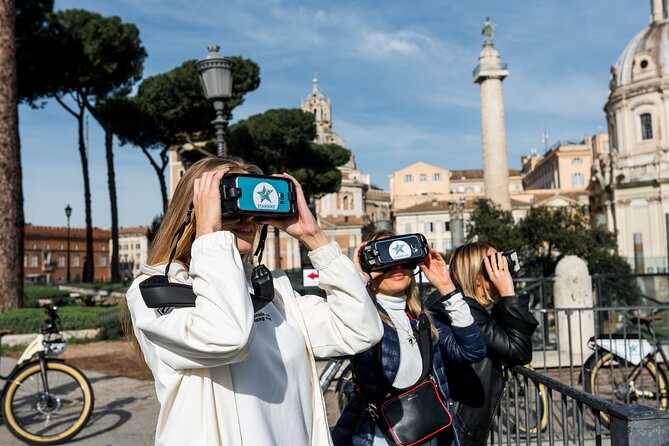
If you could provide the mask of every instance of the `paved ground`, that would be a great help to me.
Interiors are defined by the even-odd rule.
[[[145,446],[153,445],[154,431],[157,419],[159,406],[156,398],[152,381],[139,380],[122,377],[105,375],[100,373],[85,371],[92,384],[95,397],[95,405],[93,414],[87,426],[67,445],[86,446]],[[0,446],[23,446],[4,426],[0,426]],[[15,362],[12,358],[2,357],[0,364],[1,374],[6,375],[11,369]],[[331,422],[337,420],[338,414],[333,399],[328,398],[328,410]],[[325,364],[319,362],[319,367]]]
[[[93,414],[87,426],[68,444],[82,446],[140,446],[153,444],[154,430],[158,413],[158,405],[154,391],[153,382],[136,380],[123,377],[116,377],[85,371],[92,384],[95,397],[95,405]],[[23,446],[3,425],[0,429],[0,446]],[[12,367],[14,360],[3,356],[0,367],[4,376]]]

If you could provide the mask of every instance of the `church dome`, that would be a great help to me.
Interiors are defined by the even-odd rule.
[[[653,23],[647,28],[638,33],[629,43],[612,68],[612,76],[613,88],[627,85],[645,79],[669,75],[669,20],[664,20]]]

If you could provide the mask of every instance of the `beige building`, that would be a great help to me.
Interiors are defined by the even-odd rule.
[[[139,274],[141,264],[146,263],[148,258],[148,251],[149,247],[148,236],[149,228],[144,226],[136,227],[119,228],[119,275],[122,280],[132,279]],[[109,250],[112,251],[112,244],[110,240]]]
[[[659,0],[652,0],[651,5],[651,23],[631,40],[611,69],[611,76],[609,96],[604,108],[606,115],[610,140],[610,152],[603,148],[597,153],[593,168],[593,181],[591,185],[593,210],[598,214],[598,222],[617,232],[619,251],[634,267],[637,272],[654,272],[667,271],[669,208],[669,91],[669,63],[669,19],[666,3]]]
[[[474,197],[482,197],[486,195],[485,186],[484,171],[480,169],[456,170],[450,170],[423,162],[418,162],[394,172],[389,175],[391,205],[394,210],[402,209],[435,200],[447,200]],[[519,170],[508,170],[508,185],[510,194],[522,192],[522,182]]]
[[[608,145],[608,134],[599,134],[592,136],[586,136],[583,141],[577,142],[562,141],[555,144],[543,155],[529,155],[521,158],[521,172],[524,190],[544,189],[554,189],[564,191],[585,191],[590,183],[593,155]]]

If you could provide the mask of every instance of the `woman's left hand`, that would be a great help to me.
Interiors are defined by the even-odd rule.
[[[429,248],[429,254],[420,266],[421,271],[424,273],[427,279],[437,290],[443,296],[451,292],[456,288],[451,279],[448,268],[445,262],[439,253],[432,248]]]
[[[295,187],[297,211],[295,215],[282,219],[270,219],[262,220],[261,223],[266,223],[283,231],[302,242],[311,251],[330,243],[318,224],[311,212],[306,201],[302,187],[294,177],[286,173],[272,175],[274,176],[281,177],[293,182]]]

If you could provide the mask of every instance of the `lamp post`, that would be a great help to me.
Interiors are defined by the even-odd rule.
[[[67,267],[66,282],[69,283],[71,279],[70,264],[70,220],[72,209],[69,204],[65,207],[65,212],[67,219]]]
[[[224,143],[224,129],[227,124],[227,120],[224,115],[224,100],[231,97],[232,89],[232,61],[221,56],[218,52],[220,47],[214,44],[208,47],[209,52],[205,59],[198,61],[196,65],[205,97],[213,104],[216,113],[216,117],[212,122],[216,130],[216,135],[218,147],[218,156],[222,157],[227,155],[227,151]]]

